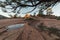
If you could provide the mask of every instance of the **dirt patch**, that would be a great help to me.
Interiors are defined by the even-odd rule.
[[[55,28],[60,28],[60,25],[59,24],[60,24],[60,21],[58,21],[54,19],[52,20],[52,19],[43,19],[44,18],[37,20],[34,21],[34,20],[28,20],[28,21],[26,21],[22,19],[4,19],[4,20],[0,20],[0,33],[3,32],[6,29],[4,27],[9,25],[13,25],[13,24],[20,24],[20,23],[25,23],[25,26],[23,28],[19,28],[20,29],[12,30],[12,31],[5,32],[0,35],[0,40],[60,40],[60,36],[59,37],[54,34],[51,34],[51,36],[49,35],[49,31],[41,31],[41,29],[38,28],[38,26],[40,23],[43,23],[44,26],[47,26],[48,28],[51,27],[51,24],[53,27],[55,27]],[[56,25],[56,27],[54,25]],[[58,27],[59,26],[59,27]]]

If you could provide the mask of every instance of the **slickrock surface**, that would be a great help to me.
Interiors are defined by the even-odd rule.
[[[49,31],[41,31],[41,29],[38,28],[37,26],[40,25],[40,23],[42,23],[42,21],[45,26],[47,26],[47,27],[55,27],[56,26],[56,28],[60,29],[60,21],[59,20],[58,21],[54,19],[41,19],[36,21],[32,21],[31,19],[30,21],[25,21],[23,19],[4,19],[4,20],[0,20],[0,40],[60,40],[60,36],[58,36],[54,34],[51,34],[51,36],[49,35]],[[8,26],[8,25],[13,25],[13,24],[20,24],[20,23],[24,23],[25,24],[24,27],[20,28],[19,29],[13,30],[12,31],[5,31],[6,29],[5,28],[6,26]],[[4,31],[4,32],[3,31]],[[60,32],[60,31],[59,31]],[[2,34],[1,34],[2,33]]]

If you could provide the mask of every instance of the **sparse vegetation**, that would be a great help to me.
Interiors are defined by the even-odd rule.
[[[47,15],[49,15],[53,14],[52,9],[50,6],[49,9],[48,7],[46,13],[47,11]]]
[[[60,16],[55,19],[60,20]]]
[[[42,17],[44,16],[43,11],[41,10],[39,10],[39,12],[37,16]]]
[[[40,13],[36,16],[43,17],[44,15],[45,14],[40,14]]]
[[[45,25],[44,27],[42,22],[40,25],[37,26],[39,27],[41,31],[48,31],[49,32],[49,36],[51,36],[51,34],[53,34],[59,37],[60,37],[60,30],[56,28],[50,27],[52,28],[47,28]]]
[[[17,15],[18,14],[12,15],[10,14],[9,16],[12,18],[18,18]]]
[[[34,13],[33,17],[35,17],[36,13]]]
[[[40,25],[38,25],[38,26],[41,31],[44,31],[48,28],[42,24],[44,23],[40,23]]]
[[[60,37],[60,32],[59,34],[60,30],[59,29],[51,27],[52,28],[48,28],[49,32],[49,35],[53,34],[59,37]]]
[[[27,18],[24,20],[30,20],[31,21],[36,19],[33,18]]]

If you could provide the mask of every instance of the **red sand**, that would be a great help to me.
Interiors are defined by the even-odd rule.
[[[5,20],[0,20],[0,28],[2,27],[2,29],[0,29],[0,32],[0,33],[4,31],[5,30],[7,29],[3,28],[9,25],[15,24],[25,23],[25,27],[14,30],[3,33],[0,35],[0,40],[60,40],[60,37],[56,37],[58,36],[52,34],[52,36],[50,36],[49,37],[48,32],[44,32],[43,30],[43,32],[41,31],[36,27],[35,26],[41,22],[43,22],[45,26],[49,27],[53,26],[53,27],[57,26],[55,27],[60,29],[60,21],[58,21],[54,19],[41,19],[37,21],[31,21],[33,22],[29,21],[28,23],[26,20],[27,23],[24,22],[26,21],[23,21],[23,19],[3,19]],[[31,25],[28,25],[29,22]]]

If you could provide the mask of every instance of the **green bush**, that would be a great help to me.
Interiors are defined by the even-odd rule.
[[[60,16],[55,19],[60,20]]]

